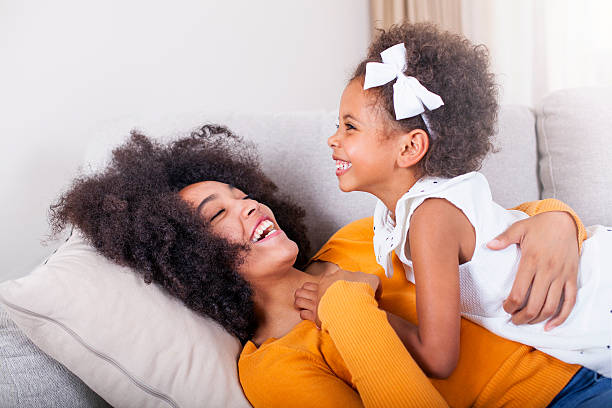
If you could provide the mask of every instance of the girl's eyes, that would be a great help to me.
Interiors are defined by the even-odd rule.
[[[346,130],[350,130],[357,129],[354,126],[349,123],[345,123]],[[339,123],[336,123],[336,129],[339,129],[340,125]]]

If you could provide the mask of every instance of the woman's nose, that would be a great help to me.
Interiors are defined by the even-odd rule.
[[[256,214],[259,207],[259,203],[257,201],[250,199],[246,199],[248,200],[243,200],[244,202],[242,210],[242,215],[244,218],[248,218],[254,214]]]

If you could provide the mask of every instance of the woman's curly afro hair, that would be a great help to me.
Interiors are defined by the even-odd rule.
[[[492,147],[490,139],[495,134],[498,110],[497,89],[493,75],[489,71],[488,50],[483,46],[475,46],[462,36],[439,30],[435,25],[428,23],[405,23],[381,32],[371,45],[366,59],[359,64],[351,81],[365,76],[367,62],[382,62],[380,52],[399,43],[405,43],[407,54],[405,75],[416,77],[428,90],[441,96],[445,105],[432,111],[425,112],[435,138],[430,138],[429,150],[419,164],[424,175],[447,177],[452,177],[479,169],[483,159]],[[421,115],[396,121],[393,105],[393,81],[382,86],[369,89],[376,97],[390,123],[394,123],[395,128],[405,132],[419,128],[428,131]]]
[[[98,174],[79,177],[51,208],[50,216],[53,233],[59,233],[69,223],[79,228],[90,242],[101,254],[118,263],[132,268],[142,274],[146,283],[156,282],[196,312],[214,319],[243,342],[252,337],[256,327],[252,289],[237,271],[248,249],[246,245],[233,243],[214,235],[205,220],[196,214],[195,209],[179,197],[178,192],[184,187],[200,181],[213,180],[229,184],[250,194],[252,198],[269,206],[288,237],[296,242],[300,251],[295,266],[305,265],[309,245],[303,220],[305,212],[288,198],[278,194],[276,185],[262,172],[255,148],[224,127],[216,125],[206,125],[189,136],[167,144],[159,144],[134,130],[126,143],[115,149],[109,166]]]

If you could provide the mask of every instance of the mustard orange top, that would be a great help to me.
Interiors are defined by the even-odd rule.
[[[465,319],[461,319],[461,348],[458,366],[449,378],[442,380],[428,379],[413,360],[387,321],[385,312],[379,310],[368,285],[358,283],[338,282],[329,288],[318,306],[323,330],[318,330],[312,321],[304,321],[294,327],[291,332],[279,339],[268,339],[258,348],[250,341],[245,346],[239,360],[239,376],[246,396],[254,407],[421,407],[449,405],[455,407],[545,407],[574,375],[580,366],[566,364],[530,347],[501,338]],[[366,218],[354,222],[339,230],[312,259],[336,263],[344,269],[375,273],[381,277],[383,291],[378,307],[417,323],[415,288],[401,273],[388,280],[376,262],[372,245],[372,218]],[[586,236],[583,225],[571,209],[559,201],[550,199],[522,205],[516,208],[531,215],[540,212],[560,210],[570,212],[576,221],[580,239]],[[401,268],[401,262],[394,257],[394,267]]]

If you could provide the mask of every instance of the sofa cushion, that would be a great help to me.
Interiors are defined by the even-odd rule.
[[[127,268],[116,265],[97,253],[76,231],[44,264],[25,277],[0,284],[0,302],[20,329],[43,351],[63,364],[94,391],[114,407],[249,407],[238,381],[236,360],[240,349],[240,343],[216,323],[195,313],[154,284],[148,285],[144,283],[142,276]]]
[[[108,404],[61,364],[43,352],[24,335],[10,318],[7,312],[0,305],[0,407],[7,408],[75,408],[88,407],[95,408],[111,407]]]
[[[612,95],[612,86],[599,88],[584,88],[556,91],[546,97],[538,109],[537,119],[540,173],[543,186],[542,198],[552,197],[559,199],[573,207],[586,225],[599,224],[612,225],[612,190],[608,184],[612,173]]]
[[[507,208],[513,207],[523,202],[538,200],[540,196],[537,174],[537,143],[535,131],[535,117],[532,111],[525,106],[510,105],[502,107],[499,114],[498,131],[493,140],[496,151],[492,153],[485,159],[482,171],[488,179],[494,200],[501,205]]]

